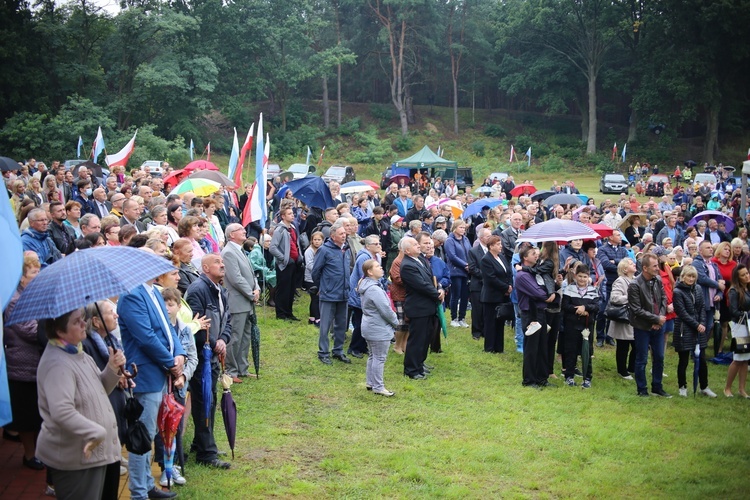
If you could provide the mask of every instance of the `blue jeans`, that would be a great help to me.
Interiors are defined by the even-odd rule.
[[[456,276],[451,278],[451,295],[450,299],[451,319],[457,321],[465,320],[469,294],[468,279],[465,277]]]
[[[515,341],[517,348],[517,352],[523,353],[524,332],[521,320],[521,313],[518,304],[514,302],[515,322]]]
[[[646,365],[647,365],[649,349],[650,347],[652,354],[652,381],[651,388],[653,393],[663,389],[662,383],[664,363],[664,329],[662,327],[657,330],[642,330],[634,327],[635,349],[636,358],[635,365],[635,377],[638,393],[647,392]]]
[[[151,472],[151,450],[147,453],[142,455],[131,453],[129,455],[129,487],[132,500],[146,500],[148,497],[148,492],[154,488],[155,484],[153,476]],[[142,405],[144,409],[140,419],[145,426],[150,436],[155,436],[157,431],[157,416],[162,397],[166,390],[166,376],[162,392],[135,393],[135,397]]]
[[[332,351],[334,355],[342,355],[347,326],[347,301],[341,301],[334,302],[328,301],[320,301],[319,304],[321,317],[320,318],[319,343],[318,358],[329,358],[331,354],[330,350],[329,335],[329,331],[333,330],[334,343]]]

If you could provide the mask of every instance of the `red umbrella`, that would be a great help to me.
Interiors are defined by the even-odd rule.
[[[378,190],[380,189],[380,187],[376,182],[369,180],[364,180],[360,182],[363,182],[371,186],[373,189]]]
[[[602,224],[598,224],[588,223],[586,225],[598,234],[601,238],[607,238],[613,234],[614,230],[608,226]]]
[[[168,487],[172,477],[175,446],[175,437],[183,416],[185,409],[183,405],[177,402],[172,391],[172,379],[170,375],[169,380],[169,390],[163,397],[159,410],[157,418],[158,431],[164,446],[164,468],[168,482]]]
[[[192,162],[191,162],[185,166],[184,171],[191,173],[197,170],[210,170],[219,171],[219,169],[214,163],[204,160],[197,160]]]
[[[188,173],[183,169],[179,169],[181,170],[176,170],[172,172],[166,176],[162,179],[165,186],[171,186],[173,187],[180,183]]]
[[[532,184],[519,184],[513,188],[510,192],[511,195],[517,197],[523,195],[530,195],[536,192],[537,188]]]

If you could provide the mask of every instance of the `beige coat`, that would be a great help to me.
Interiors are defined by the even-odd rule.
[[[613,284],[610,298],[610,302],[617,305],[623,305],[628,303],[628,286],[634,280],[625,276],[619,276]],[[620,340],[634,340],[633,328],[631,324],[613,321],[609,321],[609,325],[608,336]]]
[[[118,382],[118,375],[107,367],[100,372],[93,359],[86,353],[71,354],[49,343],[39,363],[37,377],[39,410],[43,420],[42,428],[37,441],[36,456],[45,464],[59,470],[81,470],[110,464],[120,460],[120,445],[116,420],[108,395]],[[88,458],[84,458],[83,449],[85,444],[93,440],[101,440]]]

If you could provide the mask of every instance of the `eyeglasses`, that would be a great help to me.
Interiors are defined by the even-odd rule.
[[[239,228],[237,229],[236,229],[230,232],[230,234],[232,234],[240,231],[245,232],[245,229],[243,228]]]

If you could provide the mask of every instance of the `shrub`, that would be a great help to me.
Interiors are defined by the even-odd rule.
[[[356,132],[360,130],[361,124],[361,117],[357,116],[343,122],[341,126],[338,129],[338,134],[344,136],[353,136]]]
[[[485,145],[482,141],[477,141],[472,144],[472,149],[475,156],[482,157],[485,155]]]
[[[506,135],[506,131],[502,126],[495,124],[487,124],[484,129],[484,135],[491,137],[502,137]]]
[[[529,147],[533,146],[534,140],[531,136],[525,135],[516,135],[513,144],[516,152],[520,155],[526,152]]]
[[[567,165],[565,161],[561,158],[555,155],[551,155],[546,157],[542,164],[542,171],[546,173],[554,173],[561,172],[566,170]]]
[[[383,104],[371,103],[369,109],[369,111],[372,117],[378,120],[386,121],[390,121],[396,118],[396,114],[395,110],[392,106]]]
[[[348,161],[355,163],[375,164],[384,162],[393,158],[394,153],[389,139],[380,140],[377,136],[377,127],[369,127],[366,132],[358,132],[354,134],[355,140],[360,147],[358,150],[351,153],[347,156]]]
[[[406,152],[415,149],[415,141],[410,135],[404,136],[399,134],[398,138],[394,144],[394,149],[399,152]]]

